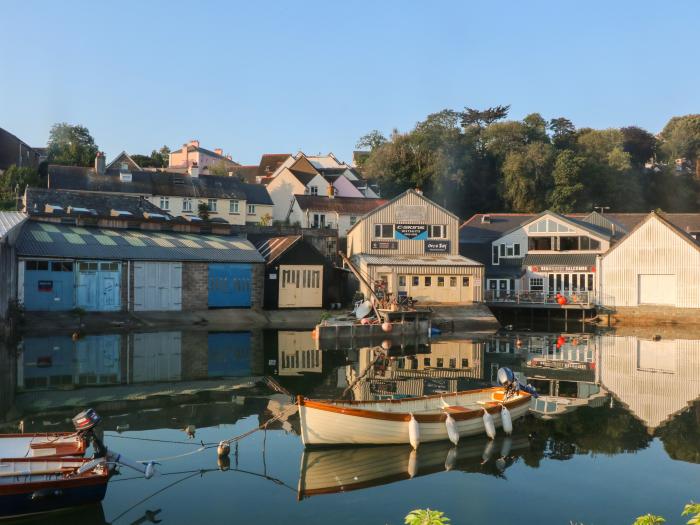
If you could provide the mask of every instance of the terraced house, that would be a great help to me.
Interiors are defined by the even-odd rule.
[[[93,193],[122,194],[141,197],[170,214],[183,217],[192,221],[199,221],[199,204],[205,204],[210,220],[232,224],[257,224],[270,222],[273,214],[273,203],[264,185],[243,182],[234,176],[200,175],[199,167],[193,163],[184,173],[154,170],[134,169],[139,168],[126,160],[105,165],[104,155],[98,152],[94,167],[62,166],[50,165],[48,169],[48,188],[54,189]]]

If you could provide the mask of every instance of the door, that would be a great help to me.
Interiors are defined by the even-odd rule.
[[[77,287],[77,306],[89,311],[118,311],[121,307],[120,287],[121,273],[121,265],[117,262],[99,262],[83,261],[78,263],[78,271],[76,277]]]
[[[155,332],[153,333],[138,333],[133,335],[132,374],[133,383],[167,381],[176,381],[181,379],[182,358],[181,347],[181,332]]]
[[[320,308],[323,304],[323,265],[317,265],[309,266],[303,265],[280,265],[279,270],[279,293],[278,308]]]
[[[182,263],[149,262],[134,262],[134,311],[180,311],[182,304]]]
[[[208,334],[208,377],[239,377],[251,375],[251,332],[229,332],[227,333],[212,333]]]
[[[677,283],[675,274],[638,274],[638,300],[639,304],[665,305],[671,305],[675,306],[676,300],[676,287]]]
[[[252,268],[250,264],[217,263],[209,265],[208,276],[208,306],[212,308],[251,307],[251,294]]]
[[[66,261],[44,261],[30,260],[24,262],[25,266],[24,279],[24,308],[29,311],[54,311],[69,310],[75,307],[74,294],[74,266],[72,262]]]

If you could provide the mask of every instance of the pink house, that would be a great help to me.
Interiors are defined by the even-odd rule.
[[[172,151],[169,155],[169,168],[189,168],[194,164],[198,165],[201,172],[207,172],[209,168],[223,164],[227,168],[232,168],[240,165],[233,161],[230,155],[224,156],[222,148],[217,148],[213,151],[200,147],[199,140],[192,140],[183,145],[181,149]]]

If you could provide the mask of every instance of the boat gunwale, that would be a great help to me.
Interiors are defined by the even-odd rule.
[[[93,485],[106,485],[110,476],[110,470],[106,469],[101,474],[93,470],[67,477],[49,480],[21,482],[5,484],[0,484],[0,497],[26,493],[53,487],[60,488],[75,488]],[[21,473],[17,475],[18,478],[27,477],[32,477],[32,473]]]
[[[299,396],[298,401],[299,406],[351,416],[397,422],[409,422],[412,416],[420,423],[436,423],[445,422],[448,413],[425,414],[405,412],[384,412],[377,410],[360,409],[344,406],[342,404],[389,403],[399,403],[424,399],[447,397],[443,394],[435,394],[435,395],[406,398],[398,400],[374,401],[365,402],[361,401],[350,401],[336,404],[332,402],[307,400]],[[520,391],[518,397],[503,401],[493,401],[494,405],[490,406],[484,406],[482,410],[468,409],[463,412],[458,412],[450,414],[455,421],[464,421],[480,417],[484,410],[490,413],[499,413],[502,405],[508,408],[514,408],[530,402],[531,397],[529,393]],[[497,387],[451,393],[448,396],[466,395],[501,390]]]

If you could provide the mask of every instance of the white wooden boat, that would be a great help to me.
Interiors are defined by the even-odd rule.
[[[85,453],[86,441],[84,437],[75,432],[71,433],[43,433],[9,434],[0,435],[0,457],[9,458],[44,458],[74,456],[81,456]]]
[[[354,444],[404,444],[412,441],[409,429],[413,418],[418,423],[419,443],[448,440],[447,421],[448,413],[454,421],[460,436],[485,434],[484,409],[491,415],[496,428],[501,426],[501,406],[508,408],[512,422],[528,413],[531,395],[521,390],[505,400],[504,388],[495,387],[483,389],[459,392],[452,394],[436,395],[385,401],[317,401],[297,397],[301,426],[301,434],[304,446]]]
[[[298,500],[313,496],[361,490],[449,470],[454,470],[502,477],[505,471],[519,456],[518,450],[526,449],[529,444],[528,437],[521,435],[516,437],[500,436],[495,440],[475,437],[460,441],[457,447],[446,441],[423,444],[417,451],[406,445],[318,448],[303,451],[298,488]]]

